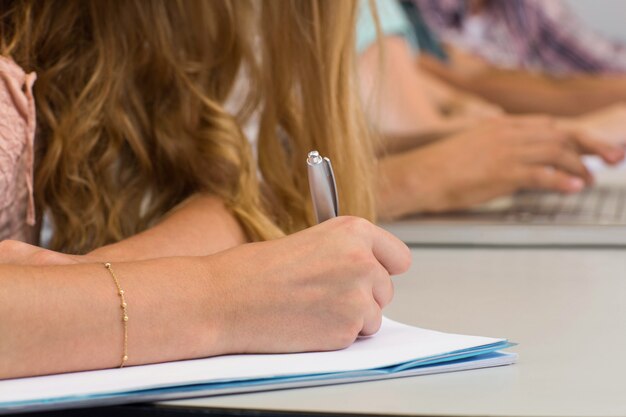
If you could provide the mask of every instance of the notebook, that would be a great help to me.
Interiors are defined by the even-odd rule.
[[[0,381],[0,414],[120,404],[144,401],[167,400],[205,396],[375,380],[464,370],[513,364],[518,355],[498,351],[512,345],[505,339],[444,333],[405,325],[385,318],[379,332],[375,336],[358,338],[349,348],[336,351],[287,354],[234,355],[132,367],[27,378]]]

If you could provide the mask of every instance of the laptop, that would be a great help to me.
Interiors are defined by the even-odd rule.
[[[436,215],[416,215],[381,225],[409,245],[509,246],[626,246],[626,162],[617,167],[607,167],[594,157],[584,161],[594,174],[596,184],[580,193],[567,195],[548,192],[521,192],[511,197],[501,198],[468,211]]]

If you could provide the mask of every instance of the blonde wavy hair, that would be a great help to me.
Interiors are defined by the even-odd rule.
[[[341,0],[230,1],[160,0],[65,0],[61,2],[38,0],[0,1],[1,50],[28,71],[36,71],[39,76],[34,88],[38,120],[35,194],[39,210],[50,212],[55,232],[50,247],[77,254],[134,235],[160,220],[167,212],[194,193],[206,193],[220,197],[240,221],[251,240],[270,239],[313,224],[305,164],[306,153],[313,148],[334,159],[342,213],[373,219],[373,147],[361,117],[354,77],[354,49],[355,1]],[[241,128],[253,112],[259,113],[258,164]],[[239,78],[246,79],[247,91],[233,115],[224,106]]]

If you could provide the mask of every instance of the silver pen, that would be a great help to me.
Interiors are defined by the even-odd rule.
[[[314,150],[308,153],[307,163],[308,169],[308,177],[313,206],[317,222],[320,223],[331,218],[338,216],[338,199],[335,179],[331,163],[329,158],[320,156],[319,152]]]

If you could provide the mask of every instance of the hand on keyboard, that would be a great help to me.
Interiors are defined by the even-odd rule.
[[[594,180],[582,161],[582,154],[595,154],[610,163],[617,163],[625,157],[623,149],[559,127],[552,119],[545,117],[504,118],[481,126],[405,153],[385,158],[380,164],[386,183],[378,200],[383,201],[382,216],[391,217],[418,212],[441,212],[465,209],[497,197],[509,195],[522,190],[544,190],[565,193],[575,193],[581,191]]]

